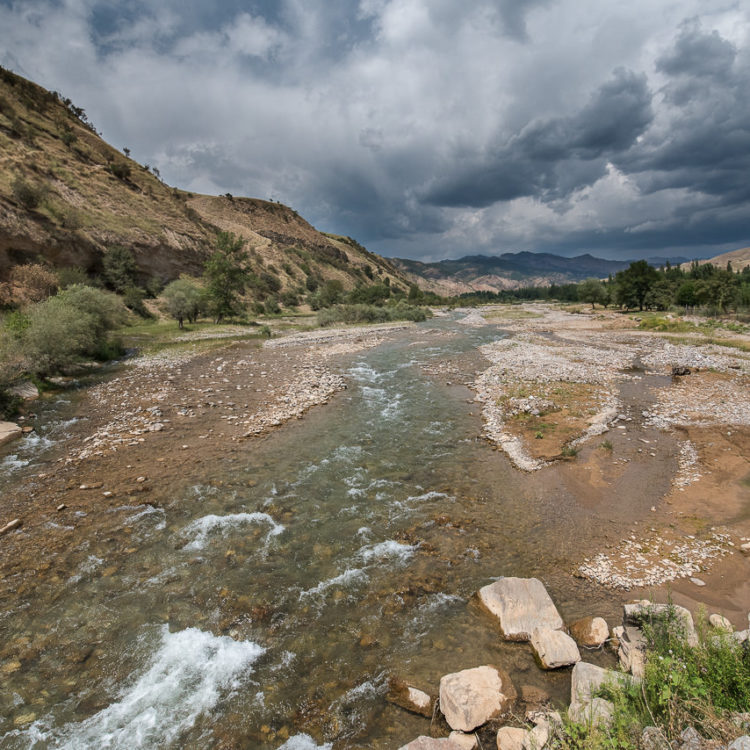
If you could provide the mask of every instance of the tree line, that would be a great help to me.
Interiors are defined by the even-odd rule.
[[[701,264],[695,260],[687,270],[669,264],[657,269],[642,260],[631,262],[629,267],[604,280],[590,278],[578,283],[532,286],[498,292],[477,292],[460,295],[457,299],[460,304],[477,304],[531,300],[554,300],[566,302],[581,302],[593,305],[613,306],[625,310],[653,310],[664,311],[673,308],[699,308],[710,314],[744,311],[750,309],[750,265],[735,273],[730,262],[724,269],[709,263]]]

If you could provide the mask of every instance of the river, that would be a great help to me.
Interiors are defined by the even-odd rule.
[[[504,456],[481,438],[480,410],[468,388],[425,373],[423,366],[457,356],[472,356],[478,346],[504,334],[494,326],[472,328],[441,318],[389,338],[386,343],[341,361],[348,388],[329,404],[200,470],[200,478],[156,490],[151,505],[125,508],[126,542],[105,533],[85,540],[68,554],[67,579],[26,592],[1,618],[3,642],[35,647],[33,660],[3,667],[1,748],[285,748],[393,748],[428,730],[429,722],[385,702],[388,675],[395,674],[435,693],[441,674],[486,663],[502,664],[517,684],[537,686],[558,700],[565,700],[569,674],[546,674],[537,669],[528,646],[502,643],[489,617],[471,599],[479,587],[502,575],[537,576],[544,581],[567,622],[587,614],[613,614],[614,606],[604,593],[570,575],[588,545],[601,536],[602,521],[541,474],[529,476],[512,469]],[[34,456],[6,448],[4,490]],[[76,409],[57,403],[56,429],[61,435]],[[54,430],[46,443],[31,449],[54,451]],[[20,705],[33,714],[14,724]],[[120,553],[115,566],[110,559],[116,546]]]

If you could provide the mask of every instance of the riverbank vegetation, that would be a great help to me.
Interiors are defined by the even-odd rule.
[[[583,723],[565,720],[559,735],[549,746],[563,750],[583,749],[588,750],[654,748],[668,748],[691,726],[702,738],[728,743],[746,732],[750,702],[750,649],[741,634],[708,626],[704,613],[697,621],[698,645],[688,645],[683,621],[670,606],[662,614],[653,616],[643,627],[645,642],[645,669],[643,679],[628,684],[606,685],[600,695],[615,705],[611,723]]]

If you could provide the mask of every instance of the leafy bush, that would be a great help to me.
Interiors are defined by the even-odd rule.
[[[14,199],[25,208],[30,210],[38,207],[45,195],[46,191],[43,187],[28,182],[19,176],[11,183],[11,189]]]
[[[417,322],[425,321],[428,313],[422,308],[414,307],[404,303],[384,307],[360,304],[354,305],[337,305],[333,307],[320,310],[318,314],[318,325],[323,327],[335,324],[380,323],[399,320],[407,320]]]
[[[85,270],[78,266],[61,268],[57,270],[58,288],[63,289],[75,284],[84,285],[92,285],[92,282]]]
[[[152,318],[151,314],[144,304],[145,291],[139,287],[129,286],[123,292],[123,301],[126,307],[141,317],[146,318]]]
[[[131,167],[125,162],[117,161],[109,162],[108,169],[116,178],[124,181],[130,177],[131,171]]]
[[[132,252],[123,246],[114,245],[106,249],[102,258],[103,276],[108,287],[120,293],[124,292],[127,288],[135,286],[137,268],[135,258]]]
[[[266,314],[271,315],[275,315],[280,313],[281,309],[277,300],[273,297],[269,297],[265,302],[264,308]]]
[[[13,286],[17,288],[14,295],[18,302],[38,302],[49,297],[56,292],[58,284],[57,275],[41,264],[24,264],[13,268],[10,274],[10,279]]]

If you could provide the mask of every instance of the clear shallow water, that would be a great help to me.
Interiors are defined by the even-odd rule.
[[[499,575],[539,575],[547,582],[564,616],[591,613],[591,594],[568,576],[570,556],[578,552],[595,523],[567,499],[551,494],[539,481],[512,471],[503,457],[480,439],[479,407],[466,405],[470,391],[424,375],[419,365],[464,352],[501,335],[492,327],[464,330],[448,321],[423,325],[457,331],[459,335],[431,340],[428,348],[412,345],[421,334],[412,332],[352,359],[345,367],[349,390],[303,419],[186,478],[184,485],[154,489],[154,506],[116,508],[121,527],[86,540],[58,563],[66,575],[40,587],[0,620],[4,641],[27,649],[22,667],[8,672],[2,698],[0,748],[260,747],[305,750],[331,741],[334,747],[394,747],[427,730],[427,722],[388,705],[383,699],[389,674],[395,673],[434,690],[442,673],[485,663],[501,663],[519,684],[535,684],[562,696],[568,677],[540,674],[527,648],[500,643],[491,624],[470,599],[475,590]]]

